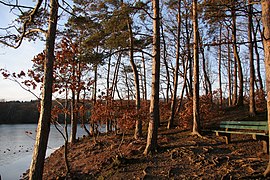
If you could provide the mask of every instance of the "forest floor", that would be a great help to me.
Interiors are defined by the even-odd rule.
[[[69,151],[68,158],[70,165],[71,172],[67,179],[265,179],[262,174],[266,169],[269,155],[262,153],[262,142],[258,141],[252,139],[251,135],[232,135],[232,140],[231,144],[225,144],[225,139],[212,133],[205,133],[202,137],[191,135],[191,130],[183,129],[179,127],[169,130],[165,129],[165,123],[162,123],[159,129],[158,141],[159,147],[158,151],[145,157],[143,153],[146,143],[146,136],[139,140],[134,140],[131,133],[124,136],[120,135],[98,135],[96,144],[92,139],[85,137],[81,139],[75,144],[69,147]],[[53,153],[46,160],[43,179],[65,179],[66,171],[63,154],[64,148],[62,147]],[[246,110],[240,110],[236,108],[224,111],[222,116],[216,119],[217,122],[221,120],[231,120],[250,119]],[[263,113],[251,119],[261,120],[265,120],[267,114]]]

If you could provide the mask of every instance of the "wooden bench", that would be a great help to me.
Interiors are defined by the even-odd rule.
[[[229,144],[231,141],[231,134],[248,134],[252,135],[253,139],[260,140],[262,141],[263,145],[263,152],[265,153],[269,153],[269,146],[268,127],[268,122],[266,121],[221,121],[220,124],[220,130],[214,130],[217,136],[225,136],[226,144]]]

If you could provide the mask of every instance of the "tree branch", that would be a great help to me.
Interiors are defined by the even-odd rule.
[[[38,11],[43,1],[44,0],[38,0],[37,4],[36,4],[35,8],[32,9],[28,17],[29,17],[29,18],[25,20],[22,26],[22,32],[18,38],[16,35],[17,39],[15,40],[17,44],[13,45],[14,44],[10,44],[5,41],[3,42],[1,39],[0,43],[1,43],[10,47],[12,47],[16,49],[22,44],[23,39],[26,35],[27,31],[26,32],[27,26],[28,24],[33,22],[34,18]],[[0,1],[3,5],[5,3],[2,1]],[[18,5],[14,6],[16,7],[20,6]]]
[[[4,4],[3,5],[15,8],[18,7],[16,8],[21,8],[34,9],[33,7],[26,6],[15,4],[10,4],[0,0],[0,4]]]

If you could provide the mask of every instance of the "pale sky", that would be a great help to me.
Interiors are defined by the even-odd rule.
[[[43,51],[43,47],[41,42],[37,43],[25,41],[18,49],[14,49],[7,47],[5,47],[1,46],[0,61],[0,68],[3,68],[7,70],[12,73],[14,72],[18,73],[22,70],[25,72],[32,67],[32,60],[34,56]],[[36,98],[31,94],[22,89],[17,83],[13,82],[10,80],[4,79],[2,75],[0,75],[0,99],[5,99],[6,101],[15,100],[23,101],[36,100]],[[35,91],[37,92],[35,93],[39,95],[39,91]]]
[[[43,51],[44,46],[44,42],[36,41],[38,42],[32,42],[24,41],[19,49],[15,49],[1,45],[0,46],[0,69],[4,68],[5,69],[12,73],[13,72],[19,73],[22,70],[26,72],[33,66],[31,61],[34,56]],[[9,80],[5,80],[1,74],[0,77],[0,100],[12,101],[14,100],[25,101],[36,100],[36,98],[31,94],[22,89],[18,84]],[[7,27],[10,23],[14,17],[4,5],[0,4],[0,15],[1,19],[0,23],[0,27]],[[40,92],[35,92],[39,95]],[[2,36],[2,30],[0,34]]]

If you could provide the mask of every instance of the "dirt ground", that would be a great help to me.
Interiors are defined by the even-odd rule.
[[[184,129],[177,127],[171,130],[167,130],[164,122],[159,129],[158,143],[159,147],[158,151],[145,157],[143,153],[146,143],[146,137],[139,140],[134,140],[131,133],[124,136],[120,135],[99,135],[95,144],[92,138],[85,137],[81,139],[74,145],[69,147],[68,159],[70,164],[71,173],[69,174],[67,179],[162,179],[266,179],[262,175],[267,166],[269,155],[262,153],[262,142],[252,139],[251,135],[232,135],[232,143],[227,145],[224,138],[217,136],[213,133],[204,133],[202,137],[195,136],[191,135],[190,130]],[[66,171],[62,147],[56,151],[46,160],[43,179],[66,179]],[[245,120],[246,114],[245,113],[240,116]]]

